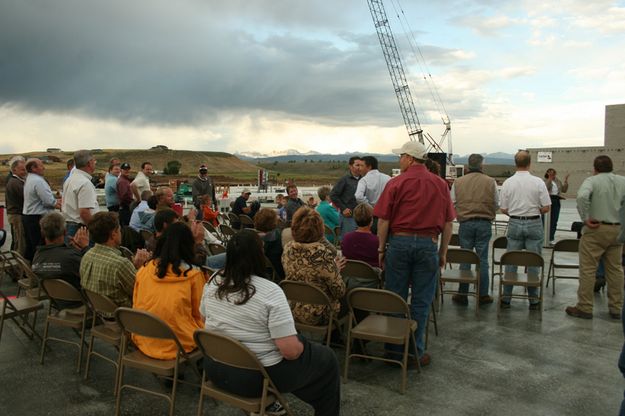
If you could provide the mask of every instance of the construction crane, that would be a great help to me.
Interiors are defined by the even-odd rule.
[[[451,124],[449,118],[446,114],[442,118],[445,126],[445,130],[438,142],[430,135],[422,130],[416,109],[406,77],[400,56],[382,0],[367,0],[368,4],[381,47],[398,101],[405,125],[407,129],[410,140],[417,140],[423,144],[427,139],[427,144],[433,152],[446,154],[447,162],[453,166],[451,146]],[[449,151],[445,153],[442,146],[447,138],[449,147]]]

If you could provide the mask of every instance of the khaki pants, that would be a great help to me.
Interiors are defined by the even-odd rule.
[[[11,232],[12,240],[11,249],[16,251],[23,256],[24,256],[26,244],[24,230],[22,222],[22,216],[19,214],[8,214],[8,221],[11,227]]]
[[[581,312],[593,313],[594,287],[596,272],[600,258],[603,256],[605,264],[609,312],[614,313],[620,313],[623,305],[623,292],[624,278],[621,260],[623,245],[618,243],[617,239],[620,229],[620,225],[608,225],[602,224],[595,229],[584,228],[579,247],[579,256],[580,270],[577,307]]]

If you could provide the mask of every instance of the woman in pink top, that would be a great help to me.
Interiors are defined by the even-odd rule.
[[[371,233],[371,227],[373,220],[373,210],[371,206],[365,203],[361,203],[354,209],[353,213],[354,219],[357,225],[357,230],[346,234],[343,238],[341,244],[342,255],[346,258],[352,260],[359,260],[367,263],[374,267],[379,267],[379,258],[377,250],[379,241],[377,235]]]

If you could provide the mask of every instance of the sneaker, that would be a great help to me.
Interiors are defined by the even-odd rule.
[[[455,293],[452,297],[452,302],[456,304],[465,306],[468,305],[468,299],[466,295],[456,294]]]
[[[419,363],[421,367],[423,367],[428,366],[431,362],[431,357],[429,353],[425,352],[419,357]]]
[[[551,240],[549,243],[549,246],[553,247],[555,244],[555,240]]]
[[[279,401],[276,401],[271,404],[265,408],[265,415],[270,416],[281,416],[286,414],[286,409],[281,405]],[[251,411],[250,416],[258,416],[261,414],[258,412],[252,412]]]
[[[584,319],[592,319],[594,314],[590,313],[584,312],[578,309],[578,308],[574,306],[570,306],[565,309],[565,310],[568,315],[579,318]]]

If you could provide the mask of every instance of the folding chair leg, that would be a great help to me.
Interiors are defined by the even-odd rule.
[[[87,353],[85,373],[84,378],[84,380],[87,380],[89,375],[90,363],[93,349],[94,339],[95,337],[91,334]]]
[[[197,416],[202,416],[203,410],[203,403],[204,395],[202,390],[205,382],[206,377],[206,373],[207,372],[203,371],[201,381],[200,389],[200,393]]]
[[[48,337],[49,326],[49,322],[46,318],[46,322],[44,330],[44,335],[42,340],[42,344],[40,356],[40,364],[43,365],[44,363],[44,358],[46,345]]]

